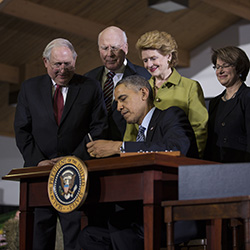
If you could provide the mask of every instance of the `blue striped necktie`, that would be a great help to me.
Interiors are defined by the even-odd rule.
[[[138,136],[137,134],[136,142],[141,142],[145,141],[145,136],[144,131],[145,133],[146,128],[140,125],[139,127]]]

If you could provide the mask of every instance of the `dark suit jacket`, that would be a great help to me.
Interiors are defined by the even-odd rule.
[[[15,128],[17,146],[23,156],[25,162],[24,166],[36,166],[41,160],[54,158],[59,156],[74,155],[85,161],[90,158],[85,145],[89,140],[87,133],[91,134],[93,139],[104,138],[104,134],[107,127],[107,118],[102,91],[98,82],[89,78],[75,74],[69,83],[69,87],[66,102],[59,127],[54,119],[52,95],[52,83],[49,75],[44,75],[27,80],[22,84],[18,99],[14,124]]]
[[[198,158],[198,151],[195,136],[193,130],[185,113],[182,109],[173,106],[163,111],[156,108],[150,121],[149,126],[147,131],[146,142],[125,142],[125,151],[128,152],[149,151],[163,151],[167,150],[180,151],[184,155],[192,157]]]
[[[125,120],[117,110],[117,106],[116,102],[113,102],[112,107],[108,115],[109,128],[108,133],[108,138],[114,140],[122,141],[123,140],[123,136],[126,128],[126,122]],[[128,59],[127,61],[127,65],[126,65],[123,77],[124,78],[131,75],[139,75],[144,77],[148,80],[151,76],[149,72],[144,68],[140,66],[132,64]],[[100,66],[86,73],[85,76],[98,80],[101,83],[102,78],[104,70],[104,66]]]
[[[221,94],[211,100],[209,104],[208,138],[205,153],[205,159],[221,162],[239,162],[250,161],[249,153],[250,151],[250,88],[243,84],[242,84],[235,97],[229,101],[223,104],[224,108],[223,113],[219,113],[219,104],[223,95],[224,95],[225,91]],[[220,131],[218,133],[215,132],[215,128]]]

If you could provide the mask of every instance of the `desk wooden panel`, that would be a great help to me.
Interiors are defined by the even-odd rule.
[[[184,156],[171,156],[158,153],[151,153],[125,157],[116,157],[86,161],[85,162],[88,168],[90,185],[89,186],[89,193],[85,203],[111,202],[139,200],[143,201],[145,244],[145,250],[160,249],[160,243],[161,201],[168,200],[177,199],[178,189],[177,191],[178,166],[183,165],[208,164],[212,164],[212,162],[183,157]],[[50,206],[47,191],[47,182],[51,167],[33,167],[14,169],[7,175],[2,178],[6,180],[11,180],[20,181],[20,250],[27,250],[32,249],[32,242],[31,238],[33,230],[33,208],[39,206]],[[95,181],[100,185],[94,185]]]

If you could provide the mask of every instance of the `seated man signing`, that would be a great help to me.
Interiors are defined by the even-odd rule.
[[[92,157],[104,157],[119,154],[122,147],[126,152],[151,151],[157,151],[174,150],[179,151],[184,155],[191,157],[198,157],[198,150],[194,133],[187,117],[183,110],[177,107],[171,107],[162,111],[154,107],[153,102],[153,93],[150,85],[147,80],[140,76],[133,75],[122,79],[116,86],[114,94],[117,102],[117,108],[128,123],[135,123],[139,125],[139,130],[136,142],[127,142],[104,140],[98,140],[87,143],[88,151]],[[101,250],[105,249],[120,250],[144,250],[144,235],[142,215],[142,205],[127,204],[112,215],[111,215],[105,226],[101,225],[89,225],[83,229],[79,236],[79,243],[83,250]],[[175,243],[177,244],[188,240],[196,236],[197,231],[196,226],[192,222],[185,227],[181,223],[180,226],[175,225]]]
[[[123,79],[116,85],[114,93],[117,104],[117,108],[128,123],[139,124],[139,132],[135,142],[126,142],[106,140],[98,140],[90,142],[87,145],[88,151],[92,157],[100,158],[118,154],[122,151],[128,152],[149,151],[163,151],[167,150],[180,151],[182,155],[190,157],[198,158],[198,152],[194,133],[187,117],[183,110],[174,106],[162,111],[153,106],[153,92],[151,87],[147,80],[140,76],[132,75]]]

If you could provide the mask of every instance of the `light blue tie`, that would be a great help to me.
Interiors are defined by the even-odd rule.
[[[146,128],[140,125],[139,127],[138,136],[137,134],[136,142],[141,142],[145,141],[145,136],[144,131],[145,133]]]

